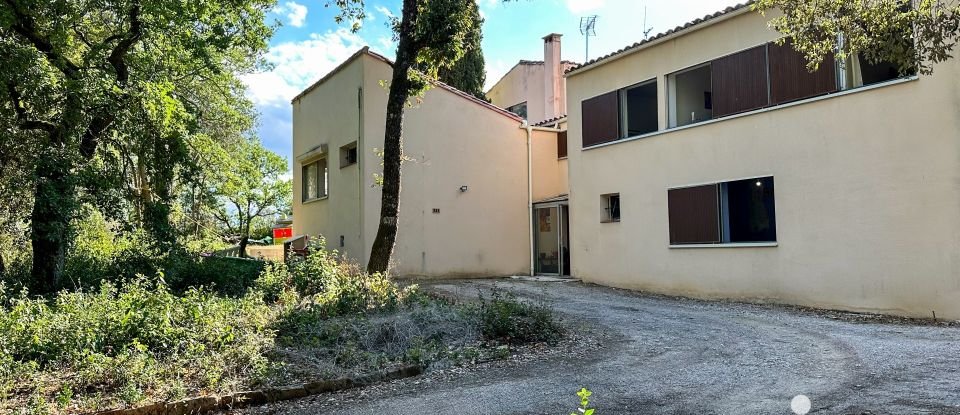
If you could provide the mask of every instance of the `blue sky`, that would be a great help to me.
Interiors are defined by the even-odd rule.
[[[563,34],[563,59],[583,63],[585,54],[583,37],[578,33],[580,16],[598,15],[597,37],[590,39],[590,58],[601,56],[643,39],[643,18],[646,9],[647,27],[655,34],[738,3],[726,0],[517,0],[503,3],[499,0],[478,0],[485,20],[483,48],[486,62],[488,86],[492,85],[520,59],[542,60],[542,37],[553,32]],[[387,24],[388,16],[399,13],[401,0],[366,0],[368,18],[359,33],[351,33],[347,25],[337,25],[334,21],[335,7],[325,7],[327,0],[281,0],[270,16],[281,24],[270,44],[268,59],[274,66],[273,70],[244,76],[249,96],[254,102],[260,114],[258,132],[266,147],[291,159],[292,127],[290,99],[365,45],[392,59],[395,47]]]

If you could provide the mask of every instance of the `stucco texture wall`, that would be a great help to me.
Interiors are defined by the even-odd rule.
[[[527,119],[533,124],[544,120],[546,109],[544,63],[535,64],[519,63],[512,69],[488,91],[487,95],[493,104],[503,109],[527,101]]]
[[[353,60],[342,67],[309,93],[294,101],[293,106],[293,225],[295,235],[325,236],[328,249],[336,249],[354,258],[360,258],[365,251],[359,213],[362,209],[360,197],[362,189],[369,185],[362,180],[359,164],[340,168],[339,148],[359,139],[361,130],[361,118],[358,93],[363,83],[363,60]],[[302,199],[302,186],[303,180],[301,166],[314,160],[319,156],[313,149],[326,144],[329,174],[328,198],[304,203]],[[358,152],[361,164],[368,155]],[[303,158],[304,153],[315,156]],[[341,234],[344,244],[340,245]]]
[[[955,60],[935,67],[936,75],[777,109],[755,113],[582,151],[580,101],[649,78],[658,78],[661,128],[666,124],[664,82],[666,74],[777,38],[761,16],[749,12],[568,78],[572,245],[573,274],[587,281],[613,286],[698,297],[765,300],[819,307],[930,317],[960,318],[960,86],[960,64]],[[768,175],[774,176],[778,247],[673,249],[669,248],[667,188]],[[601,224],[601,194],[621,194],[621,222]]]
[[[404,151],[409,160],[403,166],[398,241],[394,257],[395,275],[434,277],[471,277],[527,274],[529,269],[529,221],[527,211],[526,132],[519,128],[520,122],[441,88],[431,88],[416,107],[407,109],[404,121]],[[366,56],[364,68],[364,151],[370,156],[375,148],[382,148],[387,94],[378,81],[390,78],[391,68],[384,62]],[[367,239],[367,255],[377,230],[381,196],[379,187],[365,185],[364,232]],[[364,164],[364,177],[369,178],[382,169],[379,163],[370,161]],[[460,192],[461,186],[467,186],[467,192]]]

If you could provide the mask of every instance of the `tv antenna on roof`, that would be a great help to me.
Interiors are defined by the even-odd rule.
[[[647,6],[645,6],[644,9],[643,31],[643,39],[647,41],[649,34],[653,29],[652,26],[648,28],[647,23]]]
[[[594,16],[581,17],[580,26],[580,33],[585,36],[586,46],[586,51],[585,62],[589,61],[589,38],[596,35],[595,29],[597,16],[593,15]]]

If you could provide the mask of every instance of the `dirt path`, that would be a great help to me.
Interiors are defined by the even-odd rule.
[[[578,283],[547,283],[510,280],[435,283],[431,288],[461,295],[475,295],[478,288],[488,288],[494,283],[529,297],[544,298],[571,322],[595,327],[601,346],[585,355],[548,357],[528,362],[503,362],[460,372],[440,372],[390,384],[238,412],[246,414],[568,414],[576,408],[575,391],[584,386],[592,390],[597,414],[791,414],[790,400],[799,393],[810,397],[814,414],[960,414],[960,328],[848,322],[784,308],[661,298]]]

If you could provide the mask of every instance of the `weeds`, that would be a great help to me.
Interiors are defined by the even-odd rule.
[[[26,291],[10,291],[0,282],[0,413],[75,413],[240,389],[370,372],[405,363],[445,365],[511,354],[505,344],[556,340],[563,332],[547,306],[520,301],[512,294],[497,290],[476,305],[455,304],[421,295],[415,286],[402,287],[384,275],[369,275],[316,244],[308,257],[286,264],[266,264],[257,278],[249,278],[249,270],[211,262],[209,268],[188,265],[203,262],[183,262],[174,285],[166,275],[102,281],[97,290],[64,291],[53,298],[31,298]],[[213,288],[174,288],[186,281]],[[105,269],[121,261],[112,256]],[[86,264],[84,270],[103,266]]]
[[[479,306],[480,328],[484,337],[491,340],[501,341],[513,344],[543,342],[554,342],[563,336],[563,329],[555,317],[552,310],[544,304],[534,304],[518,300],[515,294],[498,289],[494,289],[488,298],[481,293]]]

